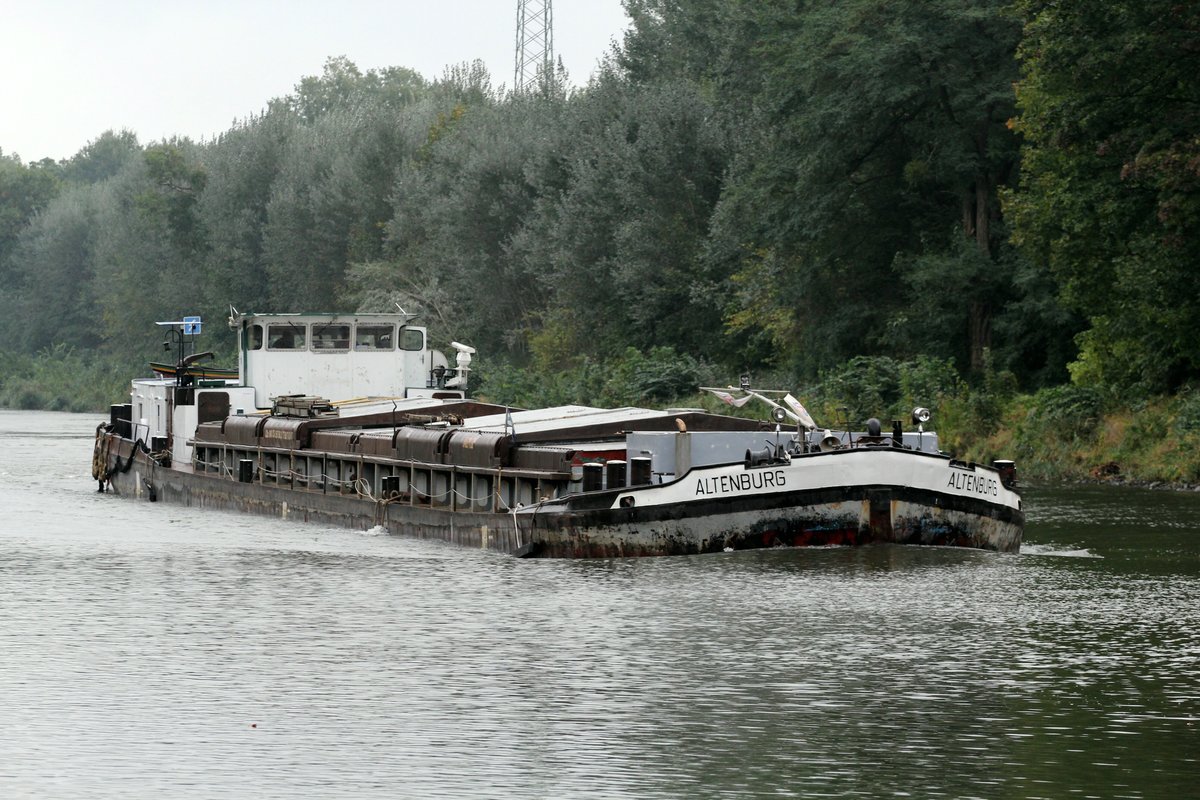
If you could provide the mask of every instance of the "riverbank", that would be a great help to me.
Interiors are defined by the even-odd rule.
[[[108,406],[123,397],[128,401],[130,377],[145,369],[145,363],[115,359],[110,356],[78,350],[60,344],[34,355],[0,351],[0,407],[22,410],[66,411],[79,413],[94,412],[107,413]]]
[[[1144,487],[1200,490],[1200,396],[1189,392],[1117,405],[1101,391],[1065,386],[1009,399],[997,425],[988,427],[942,429],[944,446],[976,461],[1007,457],[1017,461],[1020,472],[1031,479],[1059,482],[1093,482]]]

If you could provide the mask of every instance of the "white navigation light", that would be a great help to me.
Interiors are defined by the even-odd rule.
[[[451,346],[456,349],[457,353],[456,358],[456,366],[457,376],[446,382],[446,387],[459,388],[466,390],[467,378],[472,360],[472,355],[476,352],[475,348],[467,345],[452,341]]]
[[[451,346],[457,350],[456,365],[460,371],[468,368],[472,360],[471,356],[476,352],[475,348],[456,342],[451,341]]]

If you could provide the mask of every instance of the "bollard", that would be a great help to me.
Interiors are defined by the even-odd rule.
[[[612,460],[606,463],[606,485],[607,489],[622,488],[626,487],[626,462],[622,460]]]
[[[630,485],[634,486],[643,485],[649,485],[652,481],[652,459],[649,457],[640,456],[630,459]]]
[[[583,477],[582,490],[585,492],[600,490],[602,487],[604,466],[601,463],[583,463]]]

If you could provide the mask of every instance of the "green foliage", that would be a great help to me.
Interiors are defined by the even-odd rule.
[[[836,420],[838,424],[854,428],[861,427],[867,418],[887,414],[889,409],[898,403],[900,398],[900,366],[895,360],[887,357],[871,357],[861,356],[852,359],[844,365],[823,375],[819,392],[825,411],[823,418]]]
[[[1194,45],[1200,30],[1200,6],[1168,0],[1116,0],[1100,10],[1089,4],[1064,4],[1027,0],[1018,4],[1026,22],[1026,37],[1021,47],[1023,70],[1018,92],[1021,113],[1016,126],[1025,138],[1020,189],[1007,199],[1015,237],[1030,259],[1060,280],[1065,300],[1088,319],[1089,327],[1079,338],[1080,362],[1071,372],[1076,381],[1092,385],[1113,385],[1150,393],[1173,389],[1200,372],[1200,343],[1193,333],[1200,324],[1200,275],[1193,267],[1200,258],[1200,175],[1195,166],[1200,156],[1200,82],[1200,51]]]
[[[750,363],[778,366],[784,354],[789,353],[801,327],[793,307],[779,294],[788,273],[798,270],[798,265],[781,256],[774,250],[760,249],[745,256],[738,271],[734,272],[729,281],[731,292],[726,305],[725,324],[730,333],[743,335],[751,345],[746,348]]]
[[[1200,393],[1188,387],[1180,395],[1175,417],[1174,427],[1177,434],[1200,434]]]
[[[936,409],[939,405],[958,396],[963,388],[957,372],[950,361],[924,357],[908,361],[900,361],[887,357],[872,357],[860,356],[824,373],[819,384],[806,393],[812,400],[813,410],[822,425],[847,424],[851,427],[861,427],[869,417],[876,417],[882,420],[900,419],[907,425],[912,409],[918,405]]]
[[[207,175],[202,166],[196,163],[192,145],[185,140],[151,146],[145,149],[146,179],[151,186],[135,198],[138,210],[147,216],[159,218],[175,246],[185,252],[194,252],[204,247],[205,235],[197,213],[197,203],[206,186]]]
[[[328,114],[359,104],[403,107],[416,101],[427,90],[428,82],[418,73],[404,67],[391,67],[380,70],[368,70],[364,75],[353,62],[342,56],[327,59],[321,76],[309,76],[302,79],[291,96],[276,100],[274,104],[277,109],[285,108],[297,115],[306,122],[311,123]]]
[[[42,165],[24,165],[16,157],[7,157],[0,153],[0,276],[4,275],[3,270],[22,229],[28,225],[34,214],[42,210],[59,191],[61,182],[56,169]]]
[[[951,359],[965,372],[969,367],[976,377],[985,377],[996,369],[1013,373],[1028,387],[1061,382],[1067,378],[1067,364],[1076,353],[1071,340],[1081,322],[1058,303],[1057,286],[1008,243],[998,243],[990,257],[974,243],[951,230],[948,244],[941,248],[930,248],[918,255],[899,254],[893,267],[910,289],[909,301],[892,315],[888,328],[888,341],[902,353],[920,353]],[[971,346],[986,332],[993,344],[974,354]],[[963,334],[978,326],[986,328],[975,337]],[[986,306],[980,306],[980,298],[987,298]]]
[[[0,337],[12,346],[23,338],[25,303],[24,295],[26,282],[24,270],[18,270],[14,261],[19,243],[37,214],[41,213],[61,190],[62,184],[56,166],[43,164],[24,165],[19,158],[5,156],[0,151],[0,288]]]
[[[1074,385],[1065,385],[1041,390],[1035,394],[1029,412],[1029,420],[1039,430],[1052,430],[1058,438],[1078,437],[1094,432],[1104,410],[1102,394],[1094,388]]]
[[[892,410],[897,413],[903,413],[917,406],[936,406],[961,394],[965,388],[958,371],[950,360],[941,360],[927,356],[923,356],[899,364],[899,407],[893,405]]]
[[[129,163],[140,159],[143,152],[135,133],[127,130],[116,131],[108,130],[82,148],[76,155],[62,163],[60,168],[61,176],[65,181],[76,184],[95,184],[100,183],[120,173]]]
[[[635,348],[627,348],[623,356],[608,366],[608,376],[605,381],[603,395],[617,402],[636,404],[648,404],[659,403],[694,394],[704,372],[701,363],[689,356],[680,354],[670,347],[656,347],[645,353]]]
[[[998,218],[997,190],[1015,173],[1016,141],[1004,124],[1012,112],[1013,53],[1021,30],[1002,2],[962,0],[899,4],[877,0],[802,5],[746,1],[727,14],[721,65],[738,76],[722,85],[722,98],[750,121],[716,214],[711,255],[734,274],[738,289],[728,315],[733,328],[749,333],[755,320],[801,372],[812,375],[826,362],[871,352],[905,359],[921,353],[957,358],[962,369],[982,370],[983,351],[993,345],[993,322],[1020,291],[1002,245],[1004,229]],[[702,16],[703,2],[679,4]],[[660,8],[667,30],[673,15]]]
[[[422,107],[420,140],[414,139],[414,155],[398,173],[392,191],[392,209],[385,230],[384,256],[394,266],[398,288],[423,295],[427,312],[454,323],[449,334],[461,340],[492,342],[493,353],[507,347],[520,351],[524,330],[543,299],[538,279],[529,261],[515,252],[513,242],[529,212],[544,177],[545,163],[559,144],[558,121],[563,99],[539,96],[521,97],[502,104],[476,84],[487,75],[455,73],[434,87],[433,96]],[[429,304],[446,299],[466,313],[452,314],[446,305],[431,309]]]
[[[696,360],[666,347],[657,347],[645,353],[631,347],[619,356],[598,362],[585,358],[569,369],[546,373],[501,362],[494,362],[480,367],[475,374],[479,381],[475,395],[492,402],[527,408],[568,404],[607,406],[662,406],[681,399],[693,400],[697,387],[708,374],[709,368]]]
[[[611,75],[594,82],[586,98],[570,102],[565,112],[570,137],[563,160],[542,171],[529,220],[513,238],[513,254],[535,268],[550,312],[574,318],[576,351],[601,357],[617,354],[628,344],[640,348],[668,346],[691,352],[713,352],[720,348],[721,305],[726,292],[725,278],[705,261],[703,247],[710,216],[719,196],[724,163],[722,136],[707,105],[690,86],[670,83],[650,88],[631,87]]]
[[[12,279],[6,290],[7,303],[12,304],[12,315],[0,321],[3,341],[26,352],[34,352],[60,342],[86,347],[98,344],[100,332],[94,326],[99,314],[94,277],[94,253],[98,229],[96,223],[97,213],[103,201],[103,187],[98,185],[71,187],[60,194],[22,230],[12,254],[8,269]]]
[[[935,407],[944,434],[957,443],[993,434],[1022,402],[1035,429],[1057,424],[1086,395],[1016,395],[1067,381],[1104,398],[1111,386],[1143,403],[1200,375],[1200,238],[1198,9],[1166,0],[1117,0],[1107,6],[1004,0],[796,3],[779,0],[625,0],[632,26],[604,68],[581,90],[549,71],[536,92],[502,96],[480,62],[455,65],[433,81],[400,67],[364,71],[343,57],[209,142],[169,139],[142,147],[131,132],[105,132],[69,160],[28,165],[0,154],[0,336],[10,349],[53,365],[67,363],[53,348],[71,345],[109,363],[158,345],[153,320],[200,312],[218,350],[232,345],[218,323],[231,304],[244,311],[390,310],[395,302],[423,316],[436,341],[466,340],[480,348],[481,390],[523,405],[564,402],[658,404],[690,396],[705,376],[774,369],[784,385],[811,385],[804,398],[826,418],[906,417],[915,403]],[[1102,435],[1102,411],[1090,428],[1062,420],[1064,436]],[[21,397],[53,402],[28,382]],[[1011,87],[1020,78],[1020,117]]]
[[[92,412],[101,410],[127,396],[133,364],[100,359],[63,344],[59,344],[33,355],[0,351],[0,406],[21,409],[40,409],[77,412]]]
[[[263,242],[272,187],[289,141],[301,124],[289,111],[273,110],[264,116],[240,123],[220,136],[205,152],[203,161],[207,176],[205,190],[199,200],[197,210],[207,238],[207,251],[199,266],[201,307],[207,315],[223,312],[230,303],[243,310],[278,308],[270,293]]]

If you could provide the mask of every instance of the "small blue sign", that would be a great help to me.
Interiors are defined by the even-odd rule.
[[[183,333],[186,335],[199,335],[201,332],[202,322],[200,316],[185,316],[182,321],[183,323]]]

